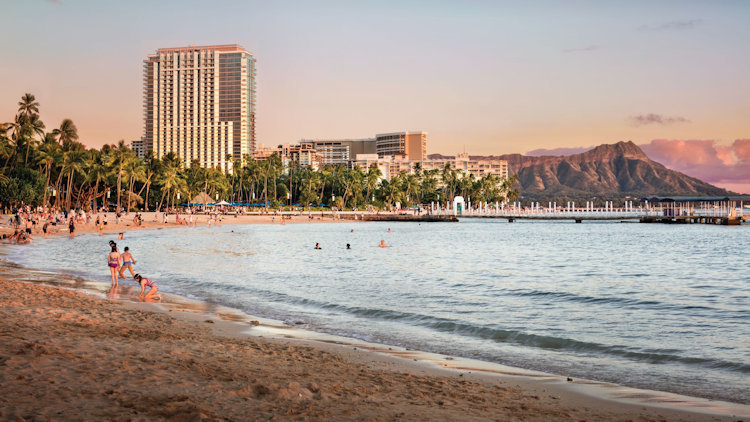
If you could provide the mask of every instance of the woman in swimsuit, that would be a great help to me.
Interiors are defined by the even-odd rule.
[[[145,300],[151,298],[161,300],[161,296],[158,293],[158,284],[155,282],[147,278],[143,278],[139,273],[134,276],[135,281],[141,285],[141,291],[139,297],[144,297]],[[143,295],[146,287],[148,287],[151,289],[146,293],[145,298]]]
[[[124,279],[125,277],[124,272],[127,267],[133,277],[136,276],[131,265],[136,263],[136,262],[132,255],[129,251],[129,247],[125,247],[122,256],[121,254],[122,261],[123,261],[119,271],[119,276]]]
[[[118,285],[118,270],[120,259],[120,255],[118,251],[116,246],[112,246],[111,251],[107,259],[108,265],[110,269],[113,287]]]

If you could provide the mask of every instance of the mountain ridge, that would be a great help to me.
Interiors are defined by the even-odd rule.
[[[596,196],[602,197],[686,196],[722,196],[731,194],[731,192],[669,168],[650,159],[637,145],[630,141],[622,141],[612,144],[603,144],[582,153],[560,156],[528,156],[520,154],[508,154],[496,156],[470,156],[471,159],[481,160],[496,159],[508,161],[509,175],[517,174],[522,196],[534,199],[570,197],[577,198]],[[446,157],[439,154],[432,154],[430,158]]]

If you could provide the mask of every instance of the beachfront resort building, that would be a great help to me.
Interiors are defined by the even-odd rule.
[[[426,156],[427,132],[407,132],[376,134],[374,138],[344,139],[319,139],[301,140],[299,145],[305,145],[315,150],[321,158],[321,165],[345,165],[351,168],[352,162],[356,160],[359,155],[368,155],[375,154],[381,158],[396,156],[415,161],[424,160]]]
[[[366,154],[375,153],[375,138],[364,138],[362,139],[329,139],[307,140],[301,140],[298,144],[315,150],[319,157],[321,165],[343,165],[350,166],[352,160],[359,154]]]
[[[402,156],[411,161],[421,161],[426,159],[427,139],[427,133],[423,132],[398,132],[396,133],[377,134],[375,140],[375,153],[381,158],[396,156]]]
[[[135,153],[138,158],[144,158],[146,153],[145,143],[143,139],[138,139],[140,140],[133,140],[130,145],[130,149]]]
[[[434,170],[442,171],[447,164],[455,170],[465,172],[473,175],[478,178],[488,175],[494,175],[503,178],[508,178],[508,166],[507,161],[490,159],[482,160],[472,160],[466,153],[451,157],[443,157],[436,159],[412,160],[408,159],[403,156],[390,156],[381,158],[376,154],[362,154],[357,156],[352,165],[367,169],[373,165],[377,166],[380,170],[384,179],[389,180],[394,176],[402,172],[413,173],[415,164],[419,163],[423,171]]]
[[[274,154],[278,155],[285,166],[289,166],[290,162],[295,162],[302,166],[308,166],[317,170],[321,164],[321,160],[320,156],[312,146],[307,144],[285,144],[274,147],[267,147],[259,143],[256,149],[256,153],[254,158],[258,161],[266,160]]]
[[[483,159],[471,159],[465,152],[454,156],[441,156],[431,159],[427,157],[427,132],[396,132],[379,134],[372,138],[346,139],[303,139],[296,145],[285,144],[274,147],[259,147],[256,153],[255,160],[265,160],[274,154],[278,154],[285,166],[293,161],[305,166],[319,167],[325,165],[344,165],[350,168],[358,167],[366,169],[374,165],[380,169],[383,178],[387,180],[400,173],[413,173],[415,164],[419,163],[423,170],[443,170],[447,165],[456,170],[471,174],[478,178],[488,175],[493,175],[503,178],[508,178],[508,164],[506,160]]]
[[[144,61],[143,72],[144,133],[143,150],[152,150],[159,159],[171,151],[179,157],[187,167],[194,159],[204,167],[214,167],[231,172],[232,160],[244,161],[247,156],[253,157],[255,150],[255,139],[256,63],[253,55],[237,44],[227,45],[197,46],[159,49]]]

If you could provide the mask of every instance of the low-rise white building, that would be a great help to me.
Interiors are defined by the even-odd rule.
[[[424,171],[431,170],[443,170],[446,164],[455,170],[462,171],[480,178],[490,174],[503,178],[508,178],[508,165],[506,160],[471,160],[467,154],[459,154],[454,157],[447,157],[439,159],[413,160],[408,160],[404,155],[399,155],[379,158],[376,154],[358,154],[352,164],[361,168],[366,169],[373,165],[377,166],[386,180],[390,180],[394,176],[402,172],[413,173],[415,164],[419,163]]]

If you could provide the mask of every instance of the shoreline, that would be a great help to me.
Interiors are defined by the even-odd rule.
[[[136,213],[132,212],[119,218],[121,222],[117,223],[114,212],[92,214],[91,222],[75,225],[75,235],[90,233],[97,233],[96,216],[107,216],[108,222],[104,227],[102,235],[117,235],[121,232],[127,234],[128,231],[141,230],[149,230],[178,227],[191,227],[189,223],[176,223],[176,214],[169,214],[167,224],[160,218],[164,213],[151,211],[141,213],[143,221],[142,225],[136,226],[133,219]],[[282,214],[271,213],[263,214],[245,214],[241,215],[233,214],[221,215],[222,220],[211,224],[220,226],[224,224],[234,225],[239,224],[302,224],[351,222],[362,222],[362,219],[345,219],[330,213],[310,212],[306,211],[298,215],[283,214],[287,218],[281,219]],[[55,226],[50,225],[48,236],[52,237],[65,236],[69,235],[67,222]],[[9,214],[1,214],[0,219],[0,234],[10,235],[14,232],[13,226],[7,224],[8,219],[13,216]],[[192,227],[203,226],[207,226],[210,216],[207,214],[192,214],[194,221]],[[32,236],[34,242],[45,238],[40,224],[35,224],[32,229]],[[180,214],[182,219],[188,218],[190,214]],[[8,243],[3,238],[2,243]],[[24,229],[19,227],[20,232]]]
[[[609,420],[625,419],[636,416],[650,420],[658,420],[666,417],[670,420],[734,420],[738,417],[750,417],[750,406],[690,397],[669,393],[635,389],[608,383],[577,379],[568,383],[565,377],[520,369],[474,360],[416,351],[304,330],[289,326],[279,321],[258,318],[230,308],[168,294],[164,303],[139,303],[132,300],[108,300],[104,288],[97,289],[86,285],[86,280],[64,274],[25,268],[13,264],[16,268],[3,265],[0,280],[5,280],[14,273],[27,275],[27,279],[39,279],[33,273],[44,274],[52,279],[66,277],[79,279],[73,285],[56,282],[58,286],[49,289],[66,290],[83,297],[81,291],[98,297],[91,299],[134,312],[150,312],[199,325],[210,325],[215,336],[280,344],[286,347],[309,347],[341,358],[349,365],[380,366],[378,370],[414,373],[425,376],[491,385],[512,385],[524,397],[532,397],[533,404],[553,405],[555,409],[563,408],[583,409],[587,412],[606,412],[593,417]],[[44,281],[26,281],[25,286],[44,285]],[[572,414],[556,414],[553,419],[568,419]],[[580,415],[571,419],[592,417]],[[431,407],[422,411],[436,411]],[[355,404],[353,411],[360,406]]]

